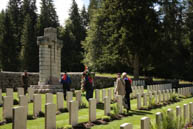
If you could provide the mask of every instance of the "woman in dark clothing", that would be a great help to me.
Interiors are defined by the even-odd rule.
[[[132,80],[131,79],[127,77],[127,73],[124,72],[122,75],[123,77],[123,79],[125,83],[125,92],[126,90],[125,98],[125,102],[127,105],[127,111],[131,110],[130,101],[130,93],[132,93],[132,87],[131,89]]]

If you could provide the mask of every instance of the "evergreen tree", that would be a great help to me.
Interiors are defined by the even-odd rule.
[[[9,16],[11,20],[11,22],[13,25],[13,30],[15,37],[15,41],[17,45],[16,44],[17,49],[17,53],[15,53],[19,56],[21,49],[21,38],[23,23],[23,19],[21,10],[22,2],[21,0],[9,0],[8,5],[8,10]]]
[[[40,15],[38,19],[38,36],[40,36],[44,34],[44,28],[51,27],[57,28],[59,25],[58,17],[53,3],[53,0],[41,0],[41,10]]]
[[[86,10],[85,6],[84,5],[81,11],[81,15],[80,13],[81,17],[83,26],[86,30],[88,28],[89,20],[89,16],[87,11]]]
[[[101,7],[102,5],[102,0],[90,0],[90,2],[88,8],[89,20],[91,20],[93,15],[96,13],[97,9]]]
[[[15,42],[16,36],[14,30],[14,24],[13,24],[10,16],[7,10],[5,11],[6,12],[2,11],[1,14],[0,27],[1,25],[0,34],[1,32],[0,39],[0,52],[2,56],[0,56],[1,64],[3,70],[6,71],[19,71],[19,66],[18,68],[19,63],[17,51],[17,45],[18,45],[16,41]]]
[[[23,24],[23,20],[21,11],[22,1],[20,0],[9,0],[7,10],[7,12],[11,21],[10,20],[10,24],[14,24],[12,25],[11,25],[13,30],[11,31],[13,31],[12,35],[13,33],[12,39],[13,37],[16,38],[12,41],[14,41],[16,45],[15,44],[16,49],[16,53],[15,53],[17,58],[19,58],[15,60],[18,60],[17,65],[17,70],[21,69],[21,63],[19,57],[21,50],[21,37]]]
[[[83,71],[84,67],[81,61],[83,59],[82,54],[83,49],[81,47],[81,41],[83,41],[84,40],[86,35],[86,31],[84,27],[83,22],[81,18],[77,4],[75,1],[76,0],[73,0],[71,10],[70,8],[69,18],[66,22],[65,28],[62,32],[62,38],[64,42],[62,50],[62,71]]]
[[[185,22],[183,11],[184,13],[184,7],[185,7],[182,1],[176,0],[163,0],[161,5],[161,10],[162,16],[160,20],[161,20],[161,25],[162,29],[160,32],[160,40],[159,42],[161,43],[159,47],[161,49],[157,49],[157,50],[159,54],[159,60],[154,60],[155,68],[155,73],[159,74],[159,76],[171,78],[177,78],[182,77],[184,72],[183,72],[186,67],[185,63],[188,58],[188,53],[184,40],[184,20]],[[158,71],[166,71],[168,72],[158,73]]]
[[[189,55],[189,59],[185,60],[188,62],[186,62],[187,68],[188,69],[184,70],[185,76],[185,78],[189,80],[193,80],[192,76],[191,75],[193,71],[193,66],[191,65],[193,62],[193,25],[192,27],[193,23],[193,0],[187,0],[187,9],[185,13],[186,13],[185,28],[186,33],[186,37],[184,41],[186,45],[188,48]]]
[[[36,12],[35,14],[36,8],[35,1],[29,0],[24,0],[23,7],[23,16],[25,16],[24,21],[22,36],[21,43],[22,41],[23,50],[22,48],[21,56],[23,63],[23,69],[27,69],[29,71],[34,71],[32,72],[38,71],[39,62],[38,55],[38,48],[36,39],[37,39],[36,33],[36,29],[37,17]]]
[[[88,33],[88,36],[83,44],[86,52],[85,59],[87,63],[91,60],[90,65],[98,71],[121,71],[128,71],[128,67],[132,67],[134,63],[133,60],[137,60],[134,69],[137,69],[137,73],[136,78],[138,77],[139,69],[139,63],[143,65],[146,60],[145,57],[151,56],[151,51],[146,51],[147,49],[150,50],[149,48],[153,47],[156,40],[156,30],[158,26],[158,20],[156,12],[153,8],[154,2],[152,1],[140,2],[142,1],[133,1],[121,0],[113,1],[107,0],[102,4],[102,8],[98,10],[90,24],[90,29]]]

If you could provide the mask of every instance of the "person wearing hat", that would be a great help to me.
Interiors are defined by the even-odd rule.
[[[125,86],[125,96],[124,100],[126,101],[124,101],[126,105],[125,107],[127,108],[127,111],[131,110],[130,101],[130,93],[132,93],[132,88],[131,87],[132,81],[128,76],[127,78],[127,74],[125,71],[123,74],[122,72],[122,76]]]

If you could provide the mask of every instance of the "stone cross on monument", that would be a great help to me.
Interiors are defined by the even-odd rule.
[[[61,70],[61,49],[63,45],[61,40],[57,39],[57,30],[54,28],[50,27],[44,29],[44,36],[41,36],[37,37],[37,43],[39,46],[39,80],[38,85],[31,85],[31,87],[35,89],[35,92],[45,93],[48,92],[57,92],[62,90],[62,86],[59,82]]]
[[[62,41],[57,39],[57,30],[54,28],[49,27],[44,29],[44,36],[41,36],[37,38],[37,43],[39,46],[39,81],[38,85],[44,85],[51,84],[51,85],[60,83],[59,82],[61,69],[61,55]]]

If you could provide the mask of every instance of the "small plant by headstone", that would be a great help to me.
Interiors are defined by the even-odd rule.
[[[79,107],[80,109],[85,108],[87,108],[86,102],[85,104],[83,101]]]
[[[62,127],[57,127],[57,129],[73,129],[72,125],[66,125]]]
[[[172,94],[170,98],[170,101],[173,102],[179,102],[180,100],[180,99],[177,94]]]
[[[14,120],[11,118],[7,118],[5,119],[6,123],[10,123]]]
[[[103,116],[102,115],[101,120],[109,122],[111,120],[110,116]]]
[[[119,119],[120,118],[119,115],[119,106],[118,108],[117,104],[113,104],[113,112],[114,113],[110,114],[111,119]]]
[[[150,102],[149,100],[149,107],[147,107],[151,109],[152,108],[156,108],[155,98],[153,97],[152,97]]]
[[[19,103],[20,102],[16,99],[14,99],[14,105],[18,105]]]
[[[168,113],[166,111],[162,111],[162,120],[160,122],[159,126],[155,124],[153,124],[155,125],[151,124],[151,129],[183,129],[185,128],[184,119],[183,121],[182,117],[174,117],[176,116],[172,113],[171,112],[168,116]]]
[[[67,108],[66,108],[59,109],[59,112],[61,113],[68,112]]]
[[[40,111],[38,115],[38,117],[45,117],[45,113],[41,111]]]

